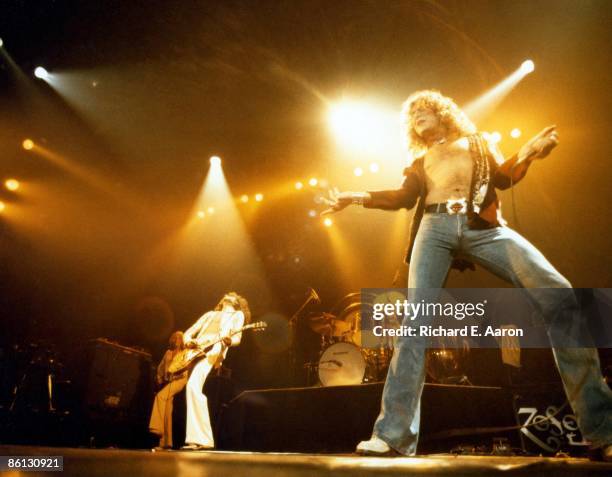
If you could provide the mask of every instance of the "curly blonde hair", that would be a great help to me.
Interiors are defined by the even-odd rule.
[[[455,136],[462,137],[476,132],[476,127],[468,118],[465,114],[457,105],[452,98],[444,96],[438,90],[422,90],[414,93],[403,103],[402,112],[402,120],[407,132],[407,142],[408,150],[414,158],[424,155],[427,151],[428,147],[423,138],[416,133],[414,121],[413,112],[416,107],[426,107],[432,109],[439,118],[442,125],[447,129],[449,136]]]

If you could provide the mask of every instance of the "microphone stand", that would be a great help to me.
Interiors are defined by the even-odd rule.
[[[309,303],[314,300],[315,301],[320,302],[320,300],[314,289],[310,288],[309,291],[309,295],[306,300],[289,319],[289,323],[291,334],[291,344],[290,359],[294,381],[297,385],[298,376],[297,369],[297,326],[300,314]]]

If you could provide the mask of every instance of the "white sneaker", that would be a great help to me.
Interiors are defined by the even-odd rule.
[[[387,443],[376,436],[372,436],[370,440],[360,442],[357,446],[356,451],[359,455],[380,456],[386,456],[399,455],[395,450],[390,447]]]

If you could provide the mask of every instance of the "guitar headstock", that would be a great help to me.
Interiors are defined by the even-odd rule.
[[[262,331],[268,327],[267,323],[263,321],[259,321],[245,326],[244,328],[247,329],[251,329],[254,331]]]

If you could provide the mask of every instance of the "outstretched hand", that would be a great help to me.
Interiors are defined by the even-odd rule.
[[[351,204],[353,200],[353,196],[352,192],[341,192],[336,188],[329,190],[329,198],[323,197],[322,199],[329,207],[319,215],[323,216],[331,214],[338,212],[342,210]]]
[[[558,133],[556,130],[556,124],[545,128],[539,133],[522,146],[519,152],[519,159],[520,161],[531,158],[541,159],[549,155],[553,148],[557,146],[559,142]]]

